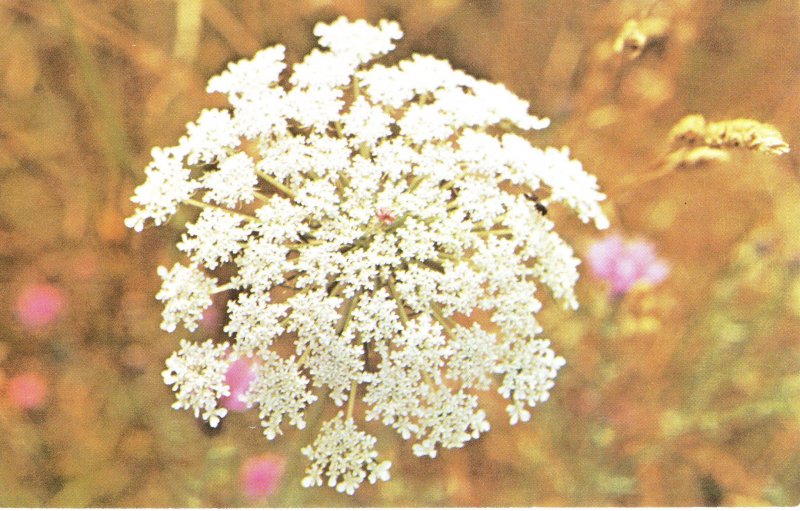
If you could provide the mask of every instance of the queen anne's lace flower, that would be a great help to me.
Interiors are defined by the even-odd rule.
[[[288,416],[289,423],[301,429],[305,427],[303,411],[307,405],[314,402],[317,398],[307,390],[309,380],[300,373],[300,368],[293,358],[285,359],[268,350],[262,357],[262,362],[258,367],[256,376],[248,391],[245,395],[245,401],[249,406],[258,405],[261,424],[264,429],[264,435],[270,440],[282,432],[279,426],[284,416]]]
[[[195,330],[204,310],[212,304],[211,296],[215,289],[216,279],[207,277],[205,273],[198,269],[184,266],[177,262],[170,271],[161,265],[156,271],[163,281],[161,289],[155,297],[165,303],[162,318],[161,328],[168,332],[173,332],[181,321],[189,331]]]
[[[139,206],[127,224],[140,231],[147,219],[161,225],[183,204],[203,208],[178,245],[192,263],[157,270],[165,283],[156,297],[165,303],[163,329],[173,331],[181,322],[192,331],[215,292],[232,291],[225,328],[232,344],[181,344],[181,349],[168,360],[164,378],[176,390],[176,407],[192,409],[215,425],[226,411],[217,402],[229,392],[224,383],[226,368],[241,357],[253,357],[256,373],[248,389],[237,390],[238,398],[258,409],[266,437],[275,438],[286,424],[305,428],[305,408],[326,394],[340,411],[322,426],[317,439],[302,451],[310,460],[303,486],[327,484],[350,494],[362,483],[388,479],[389,461],[378,461],[374,437],[358,429],[358,417],[394,428],[419,456],[435,456],[440,448],[457,448],[490,428],[475,393],[495,386],[507,400],[511,424],[531,419],[529,408],[547,399],[562,360],[551,350],[535,317],[542,304],[535,295],[541,285],[567,306],[577,307],[574,291],[579,261],[545,214],[557,202],[575,210],[581,220],[607,227],[596,182],[565,149],[536,149],[522,136],[525,130],[546,128],[548,121],[528,114],[528,104],[503,86],[476,79],[435,58],[416,55],[387,68],[370,60],[392,50],[401,33],[397,23],[382,21],[376,26],[342,19],[314,28],[322,46],[285,72],[284,47],[275,46],[234,64],[209,81],[208,91],[227,94],[231,110],[205,110],[176,147],[154,150],[146,182],[137,188],[133,201]],[[474,317],[479,309],[494,325]]]
[[[179,146],[165,149],[155,147],[151,152],[153,160],[145,170],[147,180],[143,184],[136,188],[132,201],[140,206],[133,215],[125,220],[125,225],[137,231],[142,231],[145,220],[152,219],[155,225],[160,225],[176,212],[178,204],[190,198],[200,185],[194,180],[190,179],[190,170],[184,166],[183,161],[187,154],[187,148]]]
[[[312,461],[306,476],[301,482],[304,487],[321,486],[324,482],[338,490],[352,495],[364,479],[368,478],[371,483],[381,480],[389,480],[388,470],[391,464],[387,461],[377,462],[378,452],[374,450],[376,438],[356,429],[353,418],[345,419],[341,411],[335,418],[323,424],[319,435],[313,444],[302,449],[302,453]]]
[[[253,201],[256,186],[258,181],[253,160],[246,153],[237,153],[230,156],[224,156],[219,159],[219,170],[205,173],[202,180],[203,187],[209,190],[204,196],[204,200],[228,207],[236,207],[238,201],[249,203]]]
[[[176,409],[192,409],[195,416],[207,420],[212,427],[216,427],[220,420],[228,413],[225,408],[218,406],[219,399],[230,394],[230,390],[224,379],[229,365],[226,359],[227,343],[216,345],[210,339],[199,345],[185,340],[180,341],[181,349],[165,361],[167,368],[162,373],[165,384],[171,385],[176,394],[176,401],[172,407]]]
[[[209,270],[215,269],[219,264],[228,262],[232,256],[241,251],[243,243],[247,238],[252,229],[249,225],[242,226],[243,221],[242,217],[222,210],[210,208],[202,211],[197,221],[193,224],[187,224],[186,233],[178,244],[178,248],[189,255],[195,263],[204,265]]]

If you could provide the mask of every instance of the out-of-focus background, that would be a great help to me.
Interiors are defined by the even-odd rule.
[[[800,501],[800,166],[796,152],[777,157],[739,149],[725,162],[659,174],[671,127],[686,114],[699,113],[714,121],[744,117],[775,124],[792,146],[800,150],[800,8],[797,0],[363,0],[359,1],[289,0],[0,0],[0,311],[0,506],[416,506],[797,505]],[[552,118],[552,128],[531,135],[535,145],[568,145],[607,192],[613,234],[651,248],[670,268],[665,280],[618,291],[584,264],[577,293],[582,307],[574,314],[547,303],[541,318],[557,352],[567,359],[548,402],[535,409],[530,423],[509,427],[500,397],[482,398],[494,428],[479,440],[431,460],[414,458],[409,445],[390,432],[377,430],[382,453],[393,462],[391,481],[362,487],[354,497],[300,487],[302,433],[291,432],[271,443],[262,436],[255,413],[232,414],[213,432],[186,413],[171,410],[172,395],[160,378],[164,360],[177,346],[179,337],[161,332],[156,266],[176,260],[175,243],[186,218],[175,218],[167,227],[134,234],[122,226],[153,146],[172,145],[204,106],[225,106],[221,98],[205,95],[205,82],[229,63],[275,43],[285,43],[291,63],[313,47],[312,25],[338,17],[399,20],[405,33],[394,59],[416,52],[433,54],[478,77],[501,82],[531,103],[532,112]],[[606,237],[554,207],[550,213],[583,259]],[[643,50],[614,51],[614,42],[628,20],[636,20],[649,37]],[[224,318],[209,313],[192,339],[219,338]]]

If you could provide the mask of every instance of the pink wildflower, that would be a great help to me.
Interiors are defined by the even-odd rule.
[[[62,291],[58,288],[49,284],[32,284],[23,289],[16,301],[15,310],[17,319],[24,327],[35,329],[47,326],[53,323],[63,311],[66,301]]]
[[[248,458],[243,464],[240,473],[240,485],[245,496],[252,499],[262,498],[271,496],[277,489],[283,474],[285,466],[285,460],[280,457],[272,455],[261,456]]]
[[[25,410],[30,410],[40,408],[45,402],[48,393],[46,381],[42,375],[36,372],[30,371],[15,376],[6,381],[6,394],[9,402],[16,407]]]
[[[634,285],[642,283],[653,285],[657,284],[665,279],[669,271],[668,265],[656,256],[653,243],[641,240],[633,241],[626,241],[618,235],[611,235],[602,240],[595,242],[589,250],[588,260],[594,275],[611,283],[613,295],[622,295],[631,289]]]
[[[226,373],[225,380],[230,389],[230,395],[224,396],[221,400],[222,405],[227,409],[231,411],[242,411],[250,408],[243,399],[243,395],[248,391],[250,386],[256,376],[253,360],[248,358],[239,358],[230,365]]]
[[[386,225],[391,225],[396,219],[395,215],[389,210],[385,208],[380,208],[376,212],[378,220],[382,223]]]
[[[210,307],[204,310],[202,316],[199,321],[200,326],[208,331],[212,331],[218,327],[220,323],[221,316],[219,308],[215,300]]]

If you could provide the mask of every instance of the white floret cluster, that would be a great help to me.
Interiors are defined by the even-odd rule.
[[[205,109],[174,148],[154,149],[146,180],[132,198],[139,208],[125,223],[139,232],[147,222],[163,224],[182,206],[200,208],[178,245],[187,261],[157,270],[164,282],[157,298],[164,302],[162,329],[172,332],[180,324],[193,331],[215,293],[229,293],[226,343],[197,345],[181,340],[181,349],[168,360],[164,378],[177,394],[176,408],[190,409],[214,425],[227,413],[218,400],[229,392],[224,380],[225,368],[238,357],[256,358],[257,375],[244,400],[258,409],[265,435],[271,439],[282,433],[281,424],[305,428],[305,408],[326,395],[338,410],[303,453],[311,460],[303,486],[327,485],[351,494],[362,482],[388,479],[389,461],[378,461],[374,437],[358,428],[358,419],[382,422],[410,441],[415,455],[434,457],[440,448],[458,448],[490,429],[475,392],[495,387],[508,401],[510,423],[530,420],[529,408],[546,399],[564,359],[554,354],[535,317],[541,306],[535,294],[543,286],[568,307],[577,307],[574,290],[579,262],[545,213],[558,202],[575,211],[580,219],[603,229],[609,224],[598,203],[604,199],[595,179],[564,149],[537,149],[522,136],[526,130],[546,128],[548,120],[528,114],[528,104],[501,85],[479,80],[452,68],[448,62],[419,54],[388,67],[371,61],[391,51],[402,34],[397,23],[382,21],[376,26],[343,18],[314,28],[321,47],[287,70],[282,45],[262,50],[249,60],[237,61],[209,81],[208,90],[228,95],[230,110]]]

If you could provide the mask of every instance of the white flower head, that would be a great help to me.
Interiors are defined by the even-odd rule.
[[[160,225],[177,211],[178,204],[190,198],[200,184],[190,178],[190,170],[184,166],[183,159],[186,155],[186,149],[180,146],[172,148],[155,148],[150,152],[153,160],[145,170],[147,179],[144,183],[136,188],[135,193],[131,200],[140,206],[134,215],[125,220],[125,225],[138,231],[143,229],[145,221],[152,219],[155,225]]]
[[[187,135],[181,139],[181,147],[185,148],[187,153],[187,163],[192,165],[200,163],[212,163],[225,156],[229,150],[239,145],[240,141],[239,137],[235,130],[234,121],[227,110],[207,109],[202,112],[196,121],[187,124]]]
[[[263,89],[275,83],[278,79],[281,72],[285,67],[284,59],[285,49],[281,44],[258,51],[251,59],[243,59],[237,62],[229,64],[227,69],[219,75],[213,77],[209,80],[207,89],[209,93],[216,92],[227,93],[233,103],[238,99],[260,94]]]
[[[330,24],[318,23],[314,29],[314,35],[318,36],[320,46],[327,48],[334,54],[350,57],[361,63],[367,62],[376,56],[388,53],[395,47],[392,41],[400,39],[403,34],[398,24],[392,21],[380,20],[377,26],[372,26],[362,19],[351,22],[342,16]]]
[[[343,132],[346,136],[350,137],[353,145],[358,148],[363,144],[374,145],[381,139],[390,135],[391,131],[390,126],[395,123],[391,116],[378,106],[372,105],[362,96],[355,100],[347,113],[342,116]]]
[[[264,434],[269,440],[273,439],[282,432],[279,426],[285,416],[289,418],[289,423],[301,429],[305,427],[303,412],[307,405],[314,402],[317,398],[307,390],[309,380],[299,372],[299,367],[293,358],[285,359],[270,351],[261,356],[262,362],[258,367],[256,377],[245,396],[245,402],[250,406],[257,405]]]
[[[161,373],[165,383],[171,386],[176,395],[176,400],[173,405],[173,409],[192,409],[195,416],[207,421],[211,427],[216,427],[227,412],[225,408],[217,406],[219,398],[230,395],[230,388],[225,382],[225,374],[228,368],[226,352],[228,347],[227,343],[216,345],[210,339],[201,344],[194,344],[182,339],[180,343],[181,349],[170,357],[166,362],[167,368]]]
[[[196,223],[186,225],[186,232],[177,247],[189,255],[195,263],[204,265],[209,270],[216,269],[219,264],[228,262],[232,256],[241,251],[243,243],[247,238],[252,229],[251,225],[242,226],[243,218],[220,209],[210,208],[202,211]]]
[[[529,105],[504,86],[476,79],[437,58],[415,55],[390,67],[372,61],[392,50],[402,34],[397,23],[382,21],[376,26],[340,19],[314,27],[321,46],[286,71],[282,45],[260,51],[253,59],[239,61],[209,81],[208,91],[228,94],[231,110],[205,110],[175,148],[154,150],[146,181],[132,199],[139,207],[127,224],[140,231],[146,221],[162,224],[181,204],[202,209],[177,246],[192,263],[158,270],[165,283],[156,297],[165,303],[163,328],[171,332],[181,323],[193,330],[215,292],[230,292],[226,332],[229,344],[181,345],[181,350],[169,360],[165,378],[176,390],[179,405],[216,422],[224,414],[215,403],[225,391],[218,360],[224,353],[258,359],[256,375],[244,399],[258,410],[265,436],[273,440],[286,425],[305,428],[305,409],[322,398],[340,410],[322,426],[315,442],[301,450],[310,461],[303,486],[329,485],[351,495],[362,483],[388,479],[389,461],[378,461],[376,438],[359,429],[360,421],[376,421],[395,430],[418,456],[436,456],[440,449],[458,448],[489,430],[489,421],[478,400],[478,393],[494,387],[507,401],[511,423],[531,420],[530,408],[546,400],[564,360],[553,352],[536,318],[542,304],[537,295],[545,291],[568,307],[578,306],[574,291],[579,261],[546,212],[558,203],[601,229],[609,224],[599,204],[604,198],[592,176],[564,150],[534,148],[523,135],[526,130],[546,128],[548,121],[528,113]],[[493,325],[475,320],[476,310],[486,311]]]
[[[378,452],[374,450],[376,438],[362,431],[358,431],[352,418],[345,419],[341,412],[335,418],[323,424],[319,435],[312,445],[303,448],[302,452],[312,463],[306,470],[306,477],[301,481],[304,487],[321,486],[325,483],[339,491],[352,495],[365,479],[374,484],[377,480],[388,480],[391,463],[387,461],[377,462]]]
[[[218,170],[204,174],[201,181],[203,187],[209,190],[204,196],[204,200],[228,207],[235,208],[238,202],[250,203],[254,200],[255,187],[259,184],[252,158],[245,153],[236,153],[230,156],[222,156],[219,162]]]
[[[168,332],[173,332],[181,321],[188,330],[192,331],[197,327],[197,323],[202,317],[203,311],[212,304],[211,296],[214,291],[217,280],[209,277],[197,268],[189,267],[176,263],[171,270],[161,266],[157,268],[157,272],[163,281],[162,286],[155,298],[165,303],[161,328]]]

